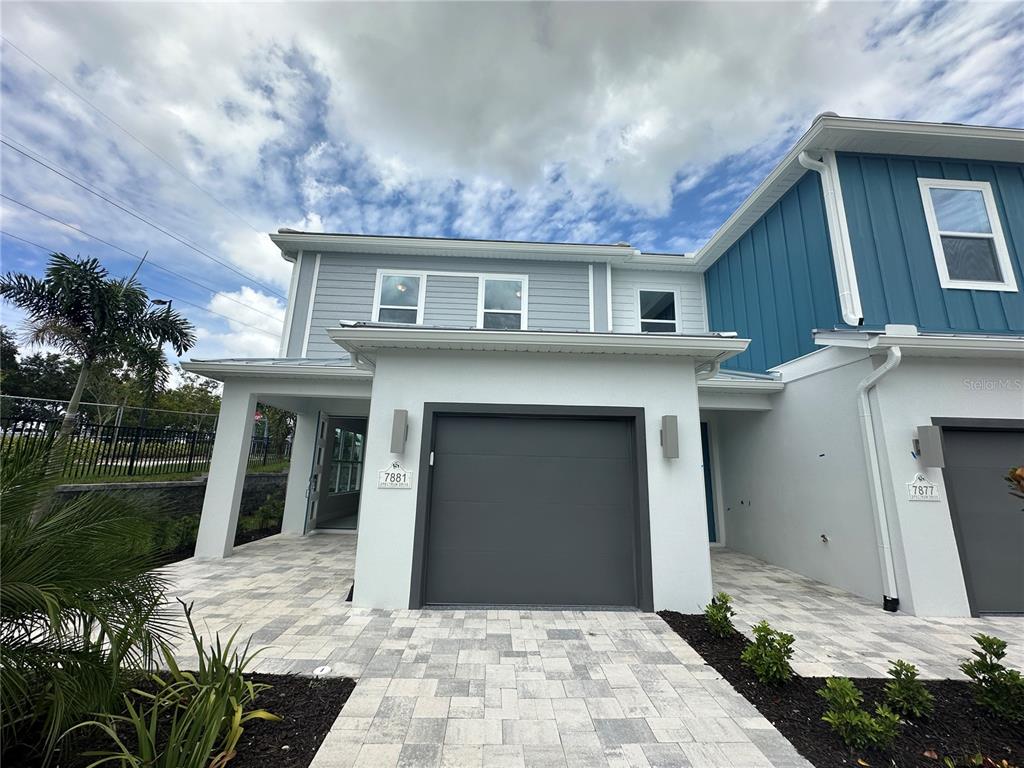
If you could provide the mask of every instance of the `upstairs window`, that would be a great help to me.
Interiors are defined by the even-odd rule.
[[[919,179],[932,248],[942,288],[976,290],[1017,291],[1017,286],[991,187],[989,182],[959,181],[936,179]]]
[[[639,305],[640,331],[647,333],[674,333],[678,330],[676,310],[676,297],[674,291],[647,290],[640,289],[639,294]]]
[[[375,320],[382,323],[419,324],[422,313],[423,299],[422,288],[425,282],[421,276],[395,273],[381,273],[379,283]]]
[[[481,279],[481,292],[478,313],[478,326],[485,329],[506,330],[524,330],[525,283],[523,279],[492,278],[486,277]]]

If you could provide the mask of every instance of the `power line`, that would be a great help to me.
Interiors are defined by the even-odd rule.
[[[158,292],[170,298],[198,309],[209,314],[218,316],[224,319],[247,327],[257,332],[262,333],[278,340],[278,335],[255,326],[251,324],[223,314],[162,290]],[[57,249],[47,247],[22,237],[0,230],[0,235],[14,239],[49,253],[57,252]],[[88,234],[69,225],[64,225],[80,233],[93,238],[111,247],[124,252],[133,257],[141,260],[141,257],[124,250],[124,249]],[[151,265],[174,274],[179,277],[184,277],[165,268],[155,264]],[[260,311],[255,308],[248,305],[242,305],[256,311]],[[4,199],[11,199],[4,195]],[[152,262],[146,262],[148,265]]]
[[[39,69],[48,75],[74,96],[89,106],[109,122],[140,145],[174,172],[222,208],[244,224],[258,234],[264,234],[235,211],[198,184],[180,169],[107,114],[87,98],[83,96],[4,35],[0,34],[0,38]]]
[[[89,181],[63,165],[44,155],[32,147],[0,131],[0,138],[17,145],[18,148],[54,166],[83,184],[89,185]],[[122,205],[130,208],[130,204],[99,184],[93,182],[91,186],[108,195]],[[150,196],[142,192],[135,193],[140,196],[153,207],[159,207],[160,203]],[[188,239],[193,245],[199,246],[196,242],[182,235],[178,235],[184,239]],[[133,212],[141,214],[137,208],[132,208]]]
[[[134,253],[44,212],[0,192],[0,197],[24,208],[40,216],[125,254],[137,260],[195,285],[215,295],[219,294],[245,308],[258,312],[264,311],[228,295],[202,282],[150,260],[146,260]]]
[[[44,161],[15,146],[7,138],[0,138],[0,143],[31,161],[45,168],[138,220],[196,252],[206,257],[247,280],[280,298],[286,298],[282,294],[253,277],[191,243],[183,237],[164,228],[87,184],[81,182]]]

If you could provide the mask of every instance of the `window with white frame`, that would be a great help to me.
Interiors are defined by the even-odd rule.
[[[640,331],[647,333],[673,333],[677,331],[676,296],[674,291],[650,290],[640,289],[638,294],[640,325]]]
[[[1017,285],[990,184],[985,182],[920,178],[919,183],[934,256],[942,288],[980,290],[1017,291]]]
[[[506,330],[523,330],[524,283],[523,279],[483,277],[479,313],[479,326],[485,329]]]
[[[422,277],[417,275],[392,273],[381,273],[380,278],[375,321],[386,323],[419,324],[422,307]]]

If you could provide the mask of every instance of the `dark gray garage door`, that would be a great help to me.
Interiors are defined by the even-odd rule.
[[[1024,430],[986,430],[945,428],[943,432],[946,486],[972,611],[975,615],[989,613],[1024,613],[1024,510],[1024,501],[1011,495],[1005,477],[1010,467],[1024,464]]]
[[[423,597],[426,604],[604,606],[638,606],[638,569],[637,464],[632,420],[620,419],[518,417],[438,414],[434,422],[434,460],[427,524]]]

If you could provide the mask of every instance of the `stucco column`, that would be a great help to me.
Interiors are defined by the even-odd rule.
[[[225,382],[223,392],[218,425],[211,459],[210,468],[194,556],[202,558],[222,558],[231,554],[234,539],[253,432],[256,397],[245,385],[237,382]]]
[[[286,491],[282,527],[282,533],[301,535],[305,533],[306,519],[309,500],[308,496],[309,484],[316,441],[316,431],[318,420],[318,412],[297,412]]]

